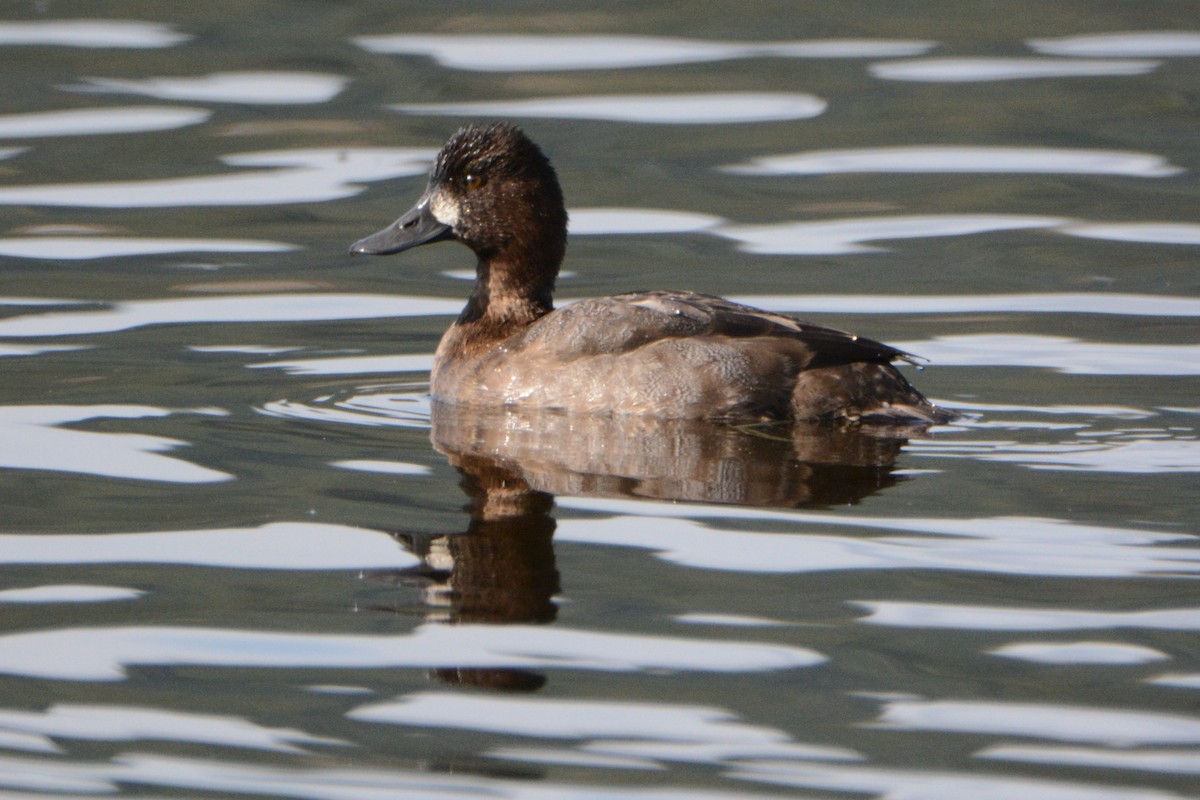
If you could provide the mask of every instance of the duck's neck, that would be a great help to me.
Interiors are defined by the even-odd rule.
[[[475,286],[467,304],[458,319],[455,327],[462,329],[462,333],[497,340],[508,338],[552,310],[553,276],[547,276],[538,270],[512,265],[494,257],[486,260],[481,258],[477,265]]]

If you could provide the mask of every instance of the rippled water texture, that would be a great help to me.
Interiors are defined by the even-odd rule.
[[[890,800],[1165,800],[1200,796],[1200,437],[1200,223],[1198,219],[1200,23],[1190,2],[813,5],[649,4],[142,3],[22,3],[0,9],[0,96],[0,797],[581,798],[875,797]],[[921,357],[909,377],[963,420],[934,430],[866,431],[574,418],[554,413],[467,413],[430,402],[426,386],[438,337],[461,308],[473,274],[469,252],[449,243],[387,259],[350,259],[345,248],[409,207],[442,140],[469,118],[520,123],[554,159],[569,202],[572,239],[558,294],[565,300],[646,287],[703,290],[884,340]]]

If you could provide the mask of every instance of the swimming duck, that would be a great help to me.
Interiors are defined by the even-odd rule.
[[[926,400],[891,363],[914,357],[886,344],[693,291],[641,291],[578,301],[555,310],[551,297],[565,252],[568,219],[557,175],[543,151],[514,126],[498,123],[484,126],[468,125],[452,135],[438,154],[426,189],[415,206],[390,226],[351,245],[350,254],[388,255],[433,242],[456,239],[477,255],[476,280],[466,307],[438,345],[431,377],[431,393],[436,401],[470,407],[514,406],[553,409],[575,413],[632,414],[681,419],[789,419],[798,421],[944,423],[957,415]]]

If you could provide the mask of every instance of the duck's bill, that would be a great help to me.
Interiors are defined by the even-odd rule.
[[[396,253],[429,243],[453,238],[452,228],[434,217],[427,202],[422,202],[409,211],[388,227],[353,244],[350,248],[350,254],[386,255]]]

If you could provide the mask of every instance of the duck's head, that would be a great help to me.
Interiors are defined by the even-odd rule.
[[[439,153],[425,191],[414,207],[386,228],[351,245],[350,254],[394,254],[423,244],[452,239],[464,243],[476,253],[481,264],[504,265],[508,270],[548,272],[551,286],[565,251],[567,217],[556,173],[543,152],[516,127],[498,123],[485,126],[467,125],[451,136]]]

